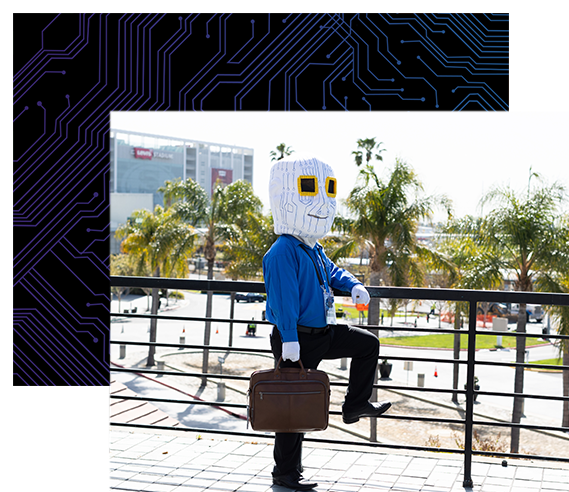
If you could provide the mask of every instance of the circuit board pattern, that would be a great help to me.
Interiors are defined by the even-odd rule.
[[[109,381],[109,117],[110,111],[417,111],[508,110],[509,15],[505,14],[126,14],[14,14],[14,80],[13,85],[14,185],[14,312],[13,385],[107,385]]]

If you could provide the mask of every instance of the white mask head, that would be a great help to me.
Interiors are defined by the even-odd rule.
[[[274,222],[274,230],[276,234],[286,234],[315,240],[323,237],[330,231],[336,211],[336,199],[337,185],[332,168],[316,158],[308,156],[291,155],[275,163],[270,170],[269,190],[270,204]]]

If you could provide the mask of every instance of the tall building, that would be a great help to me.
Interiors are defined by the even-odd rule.
[[[118,253],[118,244],[114,238],[114,232],[121,223],[125,223],[133,210],[144,208],[151,210],[158,204],[163,204],[162,196],[157,190],[168,180],[191,178],[201,185],[210,197],[216,180],[228,184],[240,179],[253,183],[253,149],[244,147],[186,139],[115,129],[111,129],[110,152],[111,253]]]

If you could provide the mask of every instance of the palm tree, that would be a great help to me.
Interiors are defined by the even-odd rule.
[[[290,155],[295,151],[293,150],[292,150],[290,146],[286,146],[284,142],[276,146],[276,153],[274,150],[270,152],[271,160],[272,161],[277,161],[282,159],[286,156]]]
[[[167,182],[160,190],[164,195],[165,201],[170,198],[173,202],[171,206],[172,214],[179,219],[196,224],[204,224],[207,229],[205,234],[204,255],[207,262],[207,280],[213,279],[214,264],[217,251],[217,245],[233,237],[240,229],[239,224],[244,225],[248,212],[259,213],[262,209],[262,202],[254,193],[251,184],[243,180],[238,180],[228,185],[216,184],[209,203],[204,189],[193,180],[189,179],[184,182]],[[206,318],[211,318],[213,297],[213,292],[207,291]],[[204,332],[204,346],[210,345],[211,321],[206,321]],[[204,349],[202,372],[207,374],[209,361],[209,349]]]
[[[244,217],[238,231],[234,230],[232,235],[226,241],[223,247],[224,260],[226,260],[225,273],[234,280],[239,279],[255,279],[262,270],[262,262],[263,256],[277,238],[275,233],[271,214],[267,216],[258,213],[248,212]],[[230,318],[233,319],[235,299],[234,291],[231,295],[230,312]],[[233,336],[233,322],[229,324],[229,346],[232,346]]]
[[[432,208],[437,201],[435,197],[418,198],[418,194],[423,188],[417,176],[410,166],[399,159],[385,181],[376,174],[371,160],[374,155],[366,150],[366,165],[360,169],[358,181],[345,202],[352,217],[338,217],[334,224],[334,229],[345,233],[347,239],[344,245],[334,252],[332,259],[352,256],[359,246],[368,249],[370,260],[369,285],[422,285],[424,272],[422,260],[428,257],[437,256],[435,252],[417,243],[415,234],[420,220],[429,218],[432,212]],[[368,324],[375,325],[379,324],[380,300],[374,297],[369,303]],[[357,141],[361,148],[365,141]]]
[[[278,236],[274,232],[273,220],[271,215],[266,216],[261,214],[249,213],[245,217],[245,221],[238,233],[229,238],[226,242],[223,249],[224,253],[224,259],[228,262],[226,268],[226,274],[234,279],[254,279],[262,270],[262,260],[264,255],[276,240]]]
[[[165,181],[164,185],[157,190],[163,194],[164,206],[167,209],[173,206],[176,215],[186,222],[195,227],[207,220],[209,200],[205,189],[190,177],[184,181],[179,178],[173,181]]]
[[[543,185],[537,188],[531,189],[528,183],[528,192],[517,193],[508,187],[495,187],[481,201],[482,205],[497,205],[494,209],[483,218],[465,220],[454,232],[468,235],[487,252],[486,261],[481,257],[477,263],[481,269],[498,267],[502,271],[514,273],[515,277],[514,288],[519,291],[531,291],[535,288],[540,289],[546,285],[540,280],[545,276],[569,271],[569,252],[567,220],[560,220],[562,216],[560,206],[566,198],[565,188],[557,182],[550,186]],[[523,397],[514,397],[512,423],[519,423],[522,416]],[[517,333],[526,333],[526,304],[520,303],[517,326]],[[516,342],[516,362],[524,363],[526,340],[524,336],[519,336]],[[514,393],[523,393],[524,377],[523,367],[516,367]],[[519,428],[513,427],[511,433],[511,453],[519,453]]]
[[[496,289],[502,284],[502,274],[499,264],[493,256],[480,245],[476,243],[471,236],[453,234],[453,230],[459,229],[461,221],[450,218],[446,224],[439,229],[435,243],[435,248],[441,254],[428,263],[434,272],[440,272],[439,286],[449,288],[476,289]],[[454,330],[460,330],[460,320],[462,315],[468,315],[469,305],[463,302],[455,302],[454,307]],[[456,333],[454,337],[454,343],[453,358],[457,361],[460,357],[460,334]],[[453,366],[453,389],[458,390],[459,369],[460,365],[456,362]],[[452,393],[452,402],[458,402],[458,393]],[[464,220],[472,220],[470,217]]]
[[[136,262],[136,271],[140,274],[149,269],[154,277],[171,276],[175,271],[183,275],[187,273],[187,260],[194,249],[196,234],[194,227],[181,221],[170,211],[166,211],[158,204],[153,213],[147,210],[140,210],[134,211],[128,223],[119,227],[116,232],[117,239],[123,239],[121,246],[121,251],[132,256]],[[157,314],[159,305],[158,289],[153,287],[151,314]],[[150,342],[156,342],[157,319],[152,317],[150,324]],[[155,346],[150,346],[147,367],[154,366]]]
[[[129,255],[119,254],[114,254],[110,256],[110,275],[130,276],[134,274],[134,268],[132,259]],[[130,291],[130,287],[111,287],[111,292],[117,296],[118,300],[118,312],[120,312],[120,303],[122,295],[126,294]]]
[[[365,153],[366,166],[368,166],[373,157],[377,160],[383,161],[383,156],[382,158],[381,153],[387,149],[380,149],[380,146],[384,143],[382,142],[376,143],[376,138],[369,138],[367,139],[359,139],[357,142],[358,150],[352,152],[356,164],[359,168],[363,163],[364,151]],[[374,151],[377,153],[374,156]]]

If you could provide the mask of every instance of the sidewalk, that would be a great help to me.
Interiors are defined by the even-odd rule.
[[[272,485],[273,447],[271,438],[255,441],[204,433],[200,435],[191,432],[161,431],[146,429],[128,430],[112,426],[110,434],[111,489],[120,491],[179,492],[221,491],[258,492],[286,492],[290,489]],[[506,467],[501,465],[501,460],[489,458],[476,458],[472,465],[474,488],[463,488],[463,457],[432,453],[405,453],[397,451],[379,451],[353,446],[335,446],[306,442],[303,451],[304,477],[318,483],[317,491],[352,492],[364,491],[439,492],[566,492],[569,479],[569,465],[565,464],[509,460]]]

